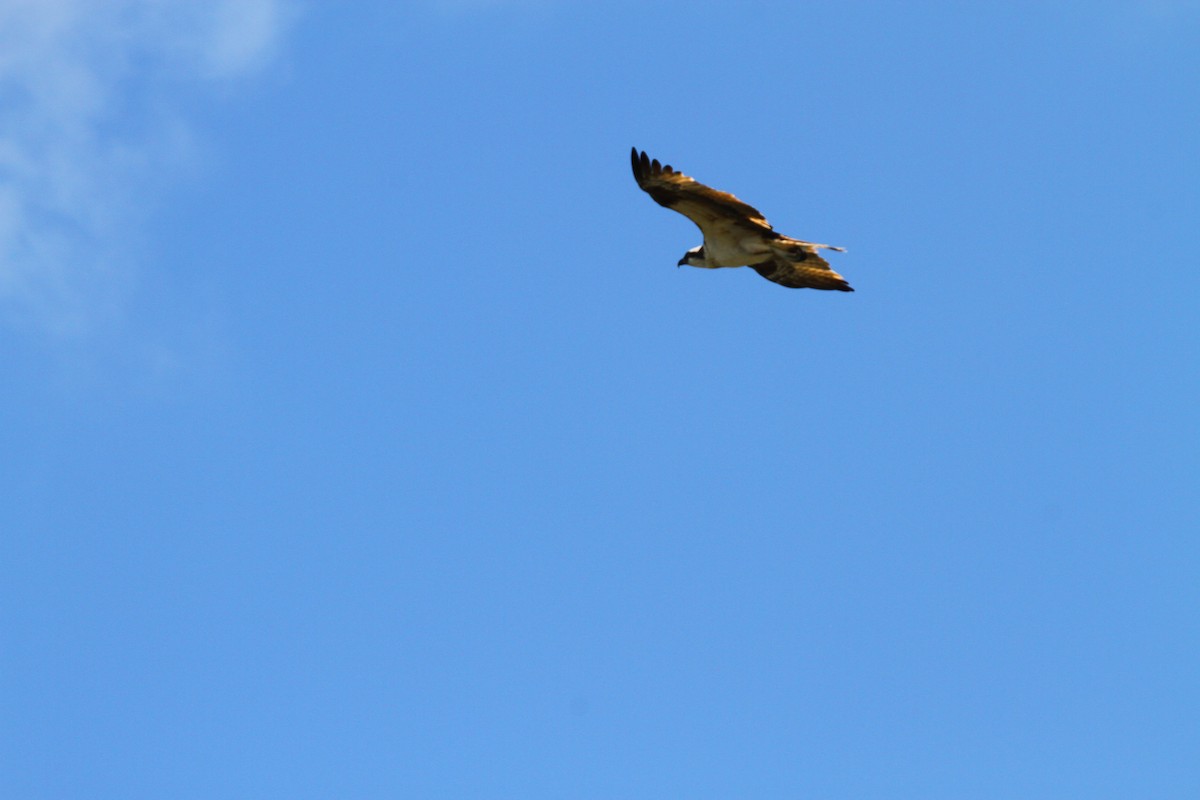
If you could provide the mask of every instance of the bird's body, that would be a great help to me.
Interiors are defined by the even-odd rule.
[[[717,191],[635,150],[631,151],[633,172],[639,186],[661,205],[685,215],[700,228],[704,238],[703,244],[688,251],[678,264],[710,269],[749,266],[769,280],[791,288],[807,288],[853,291],[847,282],[817,253],[821,249],[843,250],[836,247],[793,239],[775,231],[760,212],[728,193]]]

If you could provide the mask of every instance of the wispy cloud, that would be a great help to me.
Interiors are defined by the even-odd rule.
[[[465,12],[488,10],[504,7],[509,8],[534,8],[547,7],[558,4],[562,0],[417,0],[428,6],[443,12],[457,14]]]
[[[171,103],[181,84],[230,82],[257,70],[276,53],[290,0],[0,0],[0,311],[6,324],[22,323],[66,335],[86,330],[97,319],[116,312],[131,276],[139,216],[152,198],[155,183],[185,156],[191,135],[183,109]]]
[[[1200,2],[1196,0],[1133,0],[1133,7],[1143,13],[1162,18],[1171,18],[1186,14],[1194,14],[1200,11]]]

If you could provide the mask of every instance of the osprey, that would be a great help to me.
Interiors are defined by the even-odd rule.
[[[749,266],[769,280],[790,288],[810,288],[826,290],[854,291],[818,252],[821,248],[844,252],[843,248],[797,240],[777,233],[759,211],[730,194],[715,190],[654,160],[634,148],[632,152],[633,174],[639,186],[661,205],[676,211],[691,219],[703,232],[703,244],[688,251],[677,264],[712,269],[726,267]]]

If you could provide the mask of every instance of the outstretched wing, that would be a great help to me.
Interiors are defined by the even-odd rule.
[[[761,212],[730,194],[713,189],[675,170],[670,165],[663,165],[634,148],[631,155],[634,176],[640,188],[647,192],[657,203],[685,215],[698,225],[705,232],[718,223],[733,223],[760,230],[772,230],[771,226]]]
[[[770,261],[750,266],[766,279],[790,288],[809,288],[850,292],[854,291],[842,276],[833,270],[827,261],[814,250],[796,248],[793,254],[789,257],[778,254]]]

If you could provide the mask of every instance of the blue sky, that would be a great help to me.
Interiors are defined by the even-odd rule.
[[[1188,2],[1001,3],[361,2],[1,1],[0,13],[0,333],[3,337],[0,674],[0,792],[20,798],[443,797],[1186,798],[1200,793],[1200,570],[1197,422],[1200,5]],[[830,257],[855,294],[785,290],[746,270],[675,269],[699,231],[637,190],[628,169],[631,145],[756,205],[786,234],[849,248]]]

